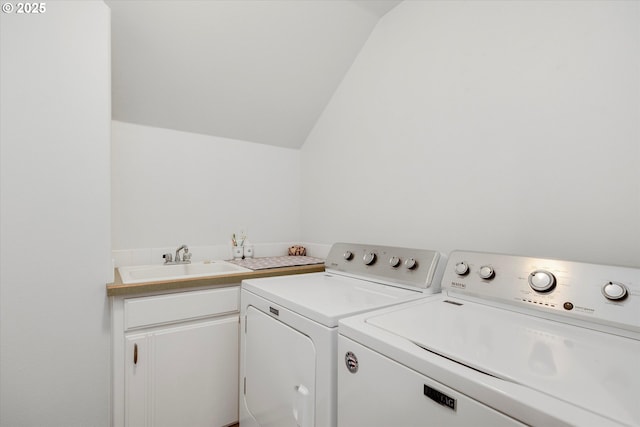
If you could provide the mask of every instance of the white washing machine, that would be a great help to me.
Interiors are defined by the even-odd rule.
[[[442,293],[422,300],[341,320],[339,326],[338,425],[342,427],[491,426],[531,425],[538,426],[640,426],[640,269],[455,250],[449,257],[442,283]]]
[[[436,251],[357,244],[336,243],[332,247],[325,263],[326,272],[246,280],[241,285],[241,300],[240,427],[312,427],[332,427],[336,425],[337,339],[338,320],[346,316],[417,299],[440,290],[439,285],[445,263],[443,255]]]

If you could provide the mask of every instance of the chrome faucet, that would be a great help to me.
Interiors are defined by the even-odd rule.
[[[185,250],[186,253],[188,253],[188,247],[184,244],[177,248],[177,249],[175,252],[175,262],[180,262],[180,254],[179,254],[181,250]]]
[[[172,259],[172,253],[166,253],[162,256],[165,260],[164,264],[186,264],[191,263],[191,258],[192,254],[189,251],[188,246],[184,244],[177,248],[175,255],[175,259]],[[180,256],[180,251],[184,251],[182,258],[182,260]]]

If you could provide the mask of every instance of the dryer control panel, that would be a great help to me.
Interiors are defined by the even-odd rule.
[[[420,249],[349,243],[335,243],[332,247],[325,262],[326,269],[335,273],[364,278],[386,284],[431,293],[440,292],[440,283],[446,262],[446,257],[437,251]]]
[[[561,317],[567,321],[574,320],[587,327],[591,323],[625,330],[640,334],[640,268],[613,266],[549,259],[466,251],[454,251],[450,255],[442,282],[442,291],[453,296],[479,298],[489,303],[504,304],[531,314],[537,314],[544,317],[546,313]]]

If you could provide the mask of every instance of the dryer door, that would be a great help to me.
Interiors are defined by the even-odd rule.
[[[315,367],[316,353],[314,344],[310,338],[289,326],[250,306],[246,313],[245,398],[249,412],[261,427],[310,427],[315,425],[314,417],[315,401]]]

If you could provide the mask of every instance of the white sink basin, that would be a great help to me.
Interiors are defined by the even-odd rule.
[[[123,284],[129,284],[156,281],[182,279],[196,277],[205,277],[253,271],[225,261],[210,261],[208,262],[196,262],[189,264],[163,265],[147,265],[124,267],[118,268]]]

